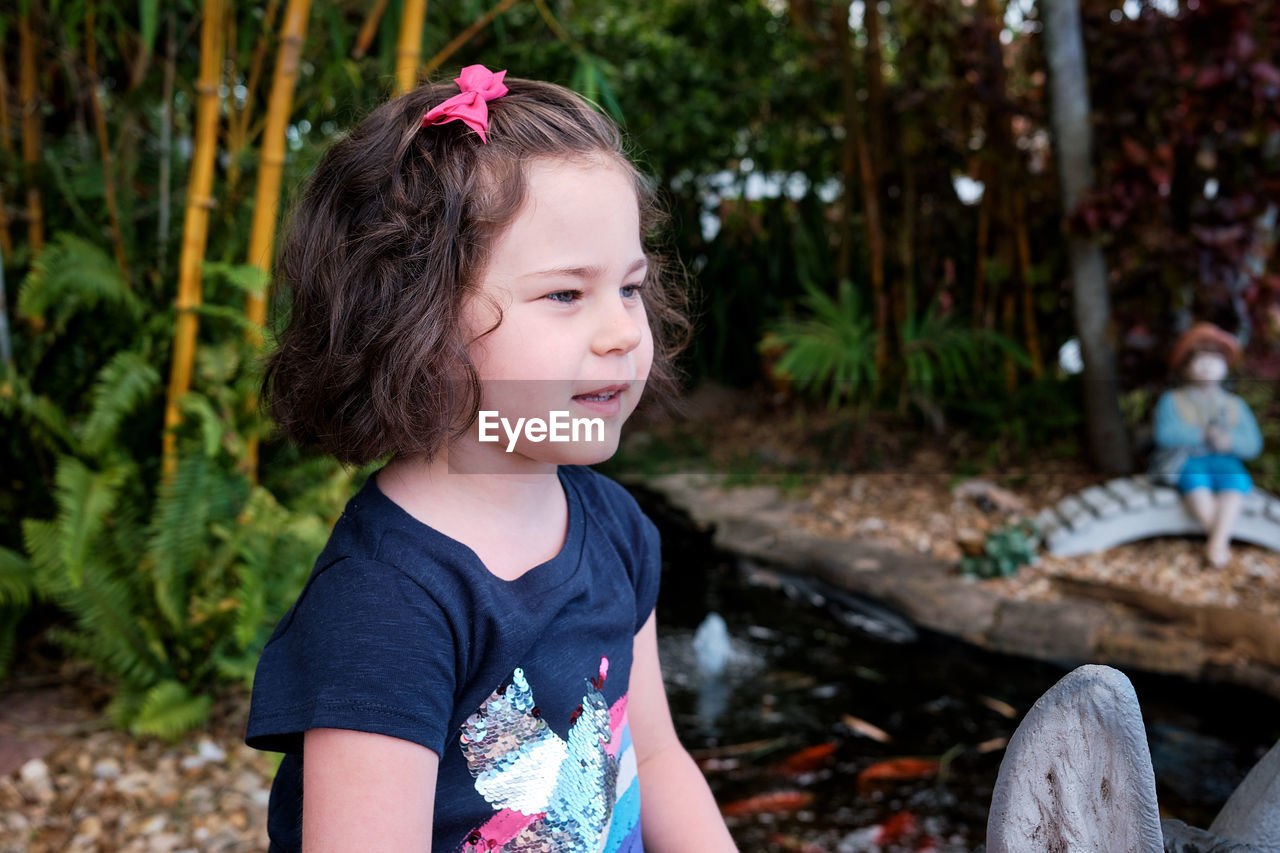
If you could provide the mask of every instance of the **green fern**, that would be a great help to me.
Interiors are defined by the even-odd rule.
[[[80,440],[86,453],[97,456],[104,452],[116,438],[121,424],[125,418],[156,394],[160,388],[162,380],[159,372],[143,353],[131,351],[120,351],[99,371],[91,396],[92,404],[88,416],[79,430]]]
[[[182,459],[174,476],[161,487],[150,528],[150,543],[148,554],[154,589],[154,599],[160,612],[174,629],[181,630],[186,623],[188,590],[191,575],[202,556],[212,511],[211,494],[215,475],[208,457],[194,453]]]
[[[216,278],[225,281],[244,293],[261,295],[265,293],[269,283],[269,277],[262,269],[252,264],[238,264],[216,261],[205,261],[202,266],[202,275],[205,280]],[[243,320],[245,315],[241,312],[237,318]]]
[[[28,437],[36,444],[56,453],[66,452],[75,446],[76,440],[65,415],[55,402],[46,396],[36,393],[24,377],[11,371],[6,365],[0,364],[0,416],[25,426]]]
[[[829,406],[834,408],[843,400],[854,400],[873,386],[878,379],[875,357],[877,337],[871,316],[864,309],[860,298],[852,282],[841,281],[834,298],[812,285],[805,284],[806,295],[800,300],[811,316],[801,319],[787,318],[771,329],[772,339],[764,344],[780,346],[783,351],[775,366],[775,374],[791,382],[798,390],[815,394],[826,393]]]
[[[1023,350],[1010,340],[991,330],[975,329],[960,323],[954,315],[945,315],[939,312],[936,300],[921,314],[917,315],[912,304],[908,299],[906,321],[902,327],[902,353],[906,368],[903,378],[907,392],[931,398],[940,392],[945,395],[955,395],[971,384],[983,366],[986,355],[992,351],[1007,355],[1023,366],[1030,366],[1030,359]]]
[[[204,724],[208,718],[212,703],[211,697],[207,695],[195,695],[183,684],[177,681],[164,681],[147,690],[128,727],[136,735],[152,735],[174,741],[185,732]]]
[[[115,506],[121,486],[126,479],[127,469],[123,467],[110,467],[102,471],[92,471],[75,457],[61,457],[55,476],[55,497],[59,510],[58,528],[61,539],[61,559],[67,582],[77,587],[83,578],[87,562],[93,558],[96,538],[103,530],[108,515]]]
[[[51,322],[55,329],[62,328],[76,312],[104,306],[119,309],[135,320],[143,315],[142,303],[131,290],[110,255],[103,249],[78,236],[63,232],[56,235],[34,260],[30,271],[21,285],[18,296],[18,311],[20,315],[37,323]]]
[[[0,607],[9,607],[17,609],[26,608],[36,594],[35,569],[31,561],[19,553],[0,546]]]
[[[31,602],[37,595],[34,566],[29,559],[14,551],[0,546],[0,678],[6,673],[13,658],[16,646],[18,625]]]

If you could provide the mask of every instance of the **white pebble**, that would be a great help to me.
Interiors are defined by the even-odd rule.
[[[121,769],[119,763],[114,759],[108,758],[96,762],[93,767],[93,774],[95,778],[105,780],[112,780],[119,777]]]
[[[20,778],[23,783],[33,787],[47,787],[50,782],[49,768],[41,758],[33,758],[23,764],[20,770]]]

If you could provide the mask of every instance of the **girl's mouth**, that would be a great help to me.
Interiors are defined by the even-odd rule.
[[[596,389],[572,396],[573,401],[598,414],[606,416],[615,414],[620,410],[623,393],[629,388],[629,384],[619,384]]]

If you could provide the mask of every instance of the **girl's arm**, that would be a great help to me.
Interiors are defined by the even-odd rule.
[[[637,770],[641,792],[641,823],[645,848],[656,853],[677,853],[682,850],[703,853],[736,853],[737,849],[725,825],[703,775],[677,738],[667,701],[659,664],[655,616],[651,615],[634,639],[634,657],[630,679],[627,710],[637,761]]]
[[[420,745],[388,736],[340,729],[313,729],[305,732],[303,772],[303,853],[342,853],[365,850],[392,853],[430,853],[434,797],[439,759],[436,753]]]

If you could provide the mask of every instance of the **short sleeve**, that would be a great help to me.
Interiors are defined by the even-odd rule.
[[[651,520],[637,508],[640,530],[637,562],[632,580],[635,592],[636,612],[635,633],[638,633],[655,609],[659,591],[661,572],[661,547],[660,534]]]
[[[315,573],[300,598],[276,629],[263,652],[255,677],[246,740],[255,749],[300,753],[303,733],[312,728],[337,728],[382,734],[418,743],[440,754],[447,738],[456,683],[456,635],[445,611],[420,585],[394,567],[379,562],[345,558]]]

